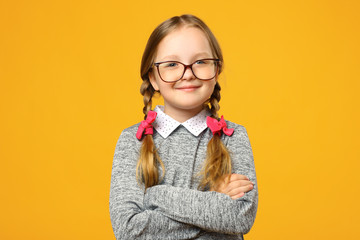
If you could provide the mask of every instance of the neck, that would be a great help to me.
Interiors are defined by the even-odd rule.
[[[193,117],[203,110],[203,106],[200,106],[196,108],[192,109],[181,109],[164,105],[164,113],[171,117],[175,120],[181,123],[182,123],[189,119]]]

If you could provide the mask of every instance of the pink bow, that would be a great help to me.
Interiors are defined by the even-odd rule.
[[[208,116],[206,121],[207,125],[210,129],[212,131],[213,135],[218,134],[220,137],[222,132],[227,135],[230,136],[233,134],[234,130],[235,129],[229,129],[228,130],[227,125],[222,115],[220,121],[218,121],[215,119],[209,116]]]
[[[152,123],[155,121],[157,114],[155,111],[148,111],[148,112],[147,116],[145,120],[141,121],[141,123],[138,128],[136,135],[137,139],[141,139],[143,134],[147,135],[148,134],[153,134],[153,128]]]

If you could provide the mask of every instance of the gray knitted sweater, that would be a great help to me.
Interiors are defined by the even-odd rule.
[[[234,133],[230,137],[222,134],[222,140],[231,153],[233,173],[244,174],[255,184],[253,189],[240,198],[233,201],[228,195],[215,192],[197,190],[199,179],[196,175],[201,169],[206,156],[207,144],[213,135],[209,129],[204,130],[199,136],[195,136],[181,125],[165,139],[154,129],[154,143],[165,166],[165,176],[161,183],[150,188],[144,193],[143,187],[138,185],[136,179],[136,168],[141,142],[135,137],[139,124],[134,125],[122,131],[117,143],[113,162],[110,191],[110,213],[113,230],[117,239],[243,239],[243,234],[247,233],[253,225],[257,211],[258,193],[253,156],[247,133],[244,127],[231,122],[227,121],[228,128],[235,128]]]

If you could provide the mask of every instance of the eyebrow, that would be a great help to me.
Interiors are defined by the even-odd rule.
[[[213,57],[206,52],[200,52],[192,56],[193,61],[194,60],[198,60],[199,57],[209,58]],[[166,56],[157,61],[157,62],[161,61],[176,60],[180,60],[180,57],[177,55],[169,55],[167,56]]]

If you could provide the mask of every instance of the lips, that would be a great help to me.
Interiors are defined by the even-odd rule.
[[[196,89],[200,87],[201,86],[192,85],[189,85],[185,86],[178,87],[175,89],[186,91],[191,91]]]

